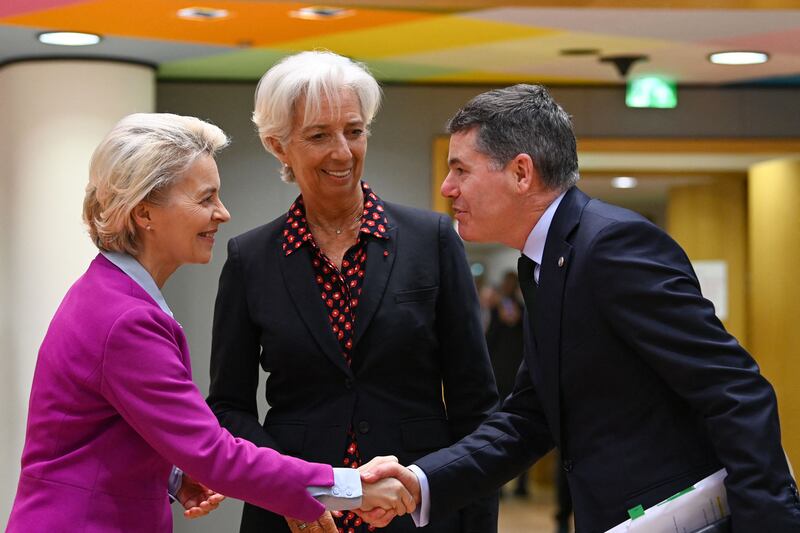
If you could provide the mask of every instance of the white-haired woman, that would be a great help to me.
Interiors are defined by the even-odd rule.
[[[254,120],[264,147],[282,163],[282,179],[297,184],[300,194],[288,210],[273,221],[231,240],[219,287],[214,320],[209,403],[226,429],[259,445],[312,461],[357,468],[375,456],[394,455],[405,465],[428,452],[449,445],[474,429],[495,406],[497,395],[482,332],[475,289],[461,243],[446,216],[385,202],[362,180],[369,127],[382,100],[379,85],[363,66],[331,52],[304,52],[284,59],[265,74],[256,90]],[[496,499],[490,499],[432,522],[426,532],[496,531]],[[287,530],[281,517],[248,504],[242,517],[242,533],[276,533]],[[259,365],[269,373],[265,391],[270,408],[262,425],[256,405]],[[339,530],[351,533],[369,529],[356,514],[348,513],[337,519]],[[416,531],[410,517],[394,520],[386,531]]]
[[[7,532],[165,532],[173,529],[167,494],[168,480],[190,517],[210,511],[222,497],[208,488],[302,520],[317,521],[326,508],[313,494],[337,509],[359,503],[330,497],[335,475],[330,466],[305,462],[254,446],[223,431],[192,382],[188,344],[180,326],[174,319],[159,289],[181,264],[209,262],[216,231],[230,216],[220,199],[220,181],[214,156],[228,141],[221,129],[195,118],[166,114],[132,114],[119,122],[93,153],[83,215],[92,239],[101,252],[68,292],[52,320],[40,350],[33,381],[20,480]],[[371,489],[363,498],[404,508],[397,481],[382,496]],[[335,531],[329,519],[324,526],[327,532]],[[356,477],[353,494],[361,491]]]

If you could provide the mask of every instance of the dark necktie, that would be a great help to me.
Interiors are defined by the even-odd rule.
[[[535,267],[536,263],[525,255],[521,255],[518,260],[518,275],[520,287],[522,292],[529,318],[532,320],[537,286],[534,276]]]

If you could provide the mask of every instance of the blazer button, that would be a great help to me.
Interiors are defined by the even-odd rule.
[[[566,459],[562,461],[562,467],[564,471],[568,473],[572,472],[572,471],[574,467],[573,461],[569,459]]]
[[[368,433],[370,429],[370,425],[367,421],[363,420],[358,423],[358,429],[361,434],[366,434]]]
[[[354,385],[353,380],[350,378],[346,378],[344,385],[347,390],[352,390]]]

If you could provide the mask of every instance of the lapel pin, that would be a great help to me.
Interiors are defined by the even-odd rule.
[[[383,253],[384,257],[388,257],[389,256],[389,252],[390,251],[386,250],[385,249]]]
[[[558,265],[559,267],[563,267],[565,262],[565,260],[563,256],[560,256],[558,260]]]

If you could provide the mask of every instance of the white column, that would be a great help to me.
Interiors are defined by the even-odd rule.
[[[0,443],[0,524],[7,521],[16,489],[27,411],[28,397],[39,346],[52,316],[67,289],[84,271],[96,252],[81,221],[82,201],[87,180],[90,156],[101,139],[120,118],[129,113],[154,111],[155,105],[155,74],[151,67],[110,61],[66,60],[49,60],[12,63],[0,68],[0,207],[2,214],[0,234],[0,353],[3,363],[0,373],[0,426],[5,435]]]

